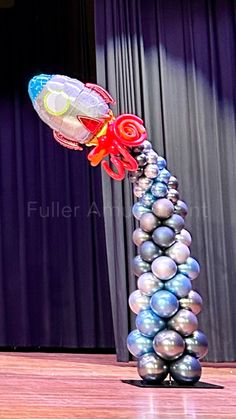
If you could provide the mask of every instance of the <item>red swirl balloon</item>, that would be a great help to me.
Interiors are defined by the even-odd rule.
[[[141,144],[147,137],[146,131],[143,125],[143,121],[138,116],[130,114],[124,114],[108,122],[107,129],[103,136],[98,138],[98,143],[93,150],[88,154],[88,159],[94,167],[100,163],[101,163],[106,172],[114,179],[121,180],[125,177],[125,170],[132,171],[136,171],[138,167],[137,162],[130,153],[130,148]],[[103,161],[104,158],[110,154],[110,160],[116,170],[114,170],[110,167],[108,161]]]
[[[114,133],[121,143],[127,146],[131,147],[140,145],[147,137],[147,135],[142,119],[135,115],[129,114],[122,114],[116,118],[113,124]]]

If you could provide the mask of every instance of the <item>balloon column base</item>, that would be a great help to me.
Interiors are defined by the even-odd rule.
[[[167,380],[163,381],[165,382],[159,383],[149,381],[139,380],[120,380],[124,383],[139,387],[154,388],[181,388],[208,389],[223,389],[224,387],[220,385],[217,385],[200,381],[196,383],[192,384],[184,384],[178,383],[174,381]]]

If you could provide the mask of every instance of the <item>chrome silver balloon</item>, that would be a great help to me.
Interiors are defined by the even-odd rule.
[[[162,198],[166,196],[168,190],[166,185],[162,182],[156,181],[158,182],[153,183],[152,187],[151,188],[151,192],[154,196],[158,198]]]
[[[147,232],[152,232],[159,224],[160,226],[160,221],[152,212],[148,212],[144,214],[143,214],[140,219],[140,226],[142,229],[143,230]]]
[[[150,309],[148,310],[144,310],[139,312],[136,318],[136,328],[145,336],[150,337],[154,337],[159,331],[164,329],[166,325],[166,323],[163,319],[158,316]]]
[[[160,226],[154,230],[152,237],[153,241],[159,246],[163,248],[167,248],[173,244],[174,244],[175,240],[175,232],[171,228],[164,226]]]
[[[158,175],[159,171],[157,164],[153,163],[150,163],[146,165],[144,170],[144,174],[147,178],[151,179],[155,179]]]
[[[147,159],[145,154],[143,153],[141,153],[135,156],[134,157],[137,162],[139,167],[142,167],[146,165],[147,163]]]
[[[132,311],[136,314],[137,314],[142,310],[150,309],[150,297],[147,296],[142,294],[140,291],[141,290],[136,290],[132,292],[129,297],[129,306]]]
[[[189,310],[184,309],[180,309],[168,322],[168,328],[169,328],[173,329],[179,333],[184,337],[189,336],[198,328],[198,322],[197,318],[194,313],[193,313]]]
[[[138,176],[137,176],[133,174],[132,173],[134,172],[129,172],[128,174],[128,178],[130,183],[136,184],[138,180]]]
[[[191,246],[192,240],[191,235],[186,229],[182,229],[179,234],[176,235],[176,240],[188,246],[189,247]]]
[[[142,188],[137,184],[135,184],[133,188],[133,193],[137,198],[141,198],[144,194],[145,192],[146,191]]]
[[[168,199],[171,201],[172,201],[173,204],[176,204],[179,198],[179,192],[175,189],[168,189],[167,198]]]
[[[190,279],[185,275],[181,274],[177,274],[171,279],[165,282],[165,289],[173,293],[178,298],[180,298],[187,297],[192,288],[192,284]]]
[[[175,213],[178,214],[183,217],[183,218],[187,216],[188,212],[188,208],[187,204],[183,201],[182,200],[178,200],[175,206]]]
[[[141,176],[138,180],[138,186],[142,188],[145,191],[149,190],[151,187],[153,183],[153,180],[148,178],[149,177],[143,176]]]
[[[199,263],[194,259],[195,258],[189,257],[184,264],[180,264],[178,267],[179,272],[186,275],[192,280],[196,279],[199,275],[200,271],[200,267]]]
[[[167,165],[166,161],[162,156],[158,156],[158,158],[157,162],[159,170],[163,170],[166,166]]]
[[[138,278],[137,285],[142,294],[144,294],[148,296],[151,296],[156,292],[164,287],[164,283],[159,279],[152,273],[150,272],[148,272],[143,274]],[[185,277],[185,278],[189,279],[186,277]]]
[[[143,260],[147,262],[152,262],[152,261],[163,253],[161,249],[155,244],[154,245],[153,241],[144,241],[146,242],[142,243],[139,249],[140,255]]]
[[[140,256],[141,255],[138,255],[133,258],[133,262],[132,266],[134,275],[139,276],[142,274],[151,270],[151,265],[147,262],[143,260]]]
[[[141,168],[137,169],[139,170],[133,171],[128,173],[128,177],[130,182],[133,183],[137,182],[139,177],[143,174],[143,169]]]
[[[144,153],[149,153],[152,149],[152,145],[150,141],[146,140],[141,144],[142,149]]]
[[[194,290],[191,290],[187,296],[183,298],[181,298],[179,302],[181,307],[184,308],[191,310],[195,315],[198,315],[202,310],[203,301],[202,298],[199,293]]]
[[[157,164],[158,156],[158,154],[153,150],[149,150],[151,151],[146,152],[147,162],[149,164]]]
[[[179,333],[176,332],[171,330],[164,330],[162,331],[158,332],[153,341],[153,347],[156,354],[165,360],[170,361],[172,361],[178,359],[183,353],[185,348],[185,344],[184,340]]]
[[[140,246],[142,243],[151,238],[151,235],[144,231],[140,228],[138,228],[134,230],[133,235],[133,241],[136,246]]]
[[[135,171],[129,173],[131,174],[131,173],[139,178],[143,173],[143,169],[144,168],[140,167]]]
[[[171,176],[168,182],[168,188],[173,189],[178,189],[178,181],[176,177],[175,176]]]
[[[157,258],[152,262],[151,269],[155,276],[156,276],[160,279],[165,281],[170,279],[174,277],[177,271],[177,266],[175,262],[170,258],[167,256],[161,256]]]
[[[164,182],[164,183],[168,184],[169,178],[170,180],[171,173],[165,168],[164,168],[161,170],[160,171],[158,175],[158,179],[160,182]]]
[[[172,258],[177,264],[184,264],[190,255],[190,251],[188,247],[184,244],[179,242],[175,242],[175,243],[165,251],[166,255]]]
[[[201,365],[199,361],[199,360],[192,356],[188,355],[184,355],[184,356],[170,364],[170,373],[174,380],[179,383],[184,384],[193,384],[200,380],[201,374]]]
[[[207,355],[208,351],[208,342],[207,338],[205,334],[199,330],[197,330],[193,332],[193,334],[185,339],[186,347],[186,349],[189,354],[194,356],[200,359],[204,358]]]
[[[144,206],[148,208],[151,208],[154,203],[155,202],[157,198],[153,196],[150,192],[147,192],[141,197],[140,202],[140,203]]]
[[[171,228],[176,232],[174,233],[180,233],[184,226],[184,219],[179,215],[174,213],[171,217],[166,220],[163,221],[163,224]]]
[[[170,217],[174,212],[174,206],[172,202],[170,202],[170,200],[165,198],[162,198],[158,199],[153,203],[152,210],[157,217],[161,219],[166,219]]]
[[[133,205],[132,209],[132,213],[134,217],[138,220],[140,220],[141,216],[145,213],[150,212],[150,209],[144,206],[143,206],[141,202],[137,202]]]
[[[132,147],[132,152],[136,154],[140,154],[143,153],[147,154],[153,151],[151,142],[147,140],[146,139],[143,143],[138,146],[137,146],[133,148]]]
[[[160,290],[155,293],[151,298],[150,303],[151,309],[159,316],[163,318],[168,318],[172,316],[177,312],[179,305],[179,303],[175,295],[168,291],[164,290]]]
[[[132,331],[131,331],[127,338],[127,345],[128,349],[132,355],[136,357],[140,357],[146,353],[148,353],[153,352],[152,341],[152,339],[144,336],[136,329]]]
[[[161,382],[165,379],[168,374],[169,369],[168,368],[167,364],[159,357],[156,354],[152,353],[147,353],[149,354],[145,354],[138,359],[137,367],[138,371],[138,373],[143,380],[146,381],[157,382],[157,383]]]

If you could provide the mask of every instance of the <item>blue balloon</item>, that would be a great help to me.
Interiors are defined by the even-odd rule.
[[[133,356],[138,357],[139,357],[147,353],[153,352],[153,340],[150,338],[146,337],[141,334],[139,330],[135,329],[135,330],[131,331],[127,338],[127,345],[128,349]]]
[[[187,276],[180,273],[176,275],[171,279],[166,282],[165,283],[165,289],[173,293],[177,298],[181,298],[186,297],[191,290],[192,289],[192,285],[190,280]]]
[[[40,93],[46,85],[47,83],[53,76],[51,75],[42,74],[41,76],[36,76],[31,79],[29,83],[29,95],[31,99],[33,102],[36,101],[37,98]]]
[[[171,174],[168,170],[164,168],[165,169],[162,169],[159,173],[157,177],[157,180],[165,183],[168,184],[168,182],[171,176]]]
[[[136,326],[139,331],[145,336],[150,337],[154,337],[159,331],[164,329],[166,325],[166,323],[163,319],[156,315],[151,309],[147,310],[140,311],[136,318]]]
[[[161,156],[158,156],[157,163],[159,170],[161,170],[165,168],[167,164],[165,159]]]
[[[134,274],[135,275],[139,277],[141,275],[146,272],[149,272],[151,269],[151,265],[147,262],[143,260],[140,256],[141,255],[138,255],[133,258],[132,266],[132,270]]]
[[[150,208],[149,210],[146,206],[143,206],[141,202],[137,202],[133,205],[132,210],[133,216],[138,220],[140,220],[141,217],[144,213],[149,212],[150,212]]]
[[[157,182],[154,183],[151,188],[151,192],[154,196],[158,198],[162,198],[166,196],[168,190],[166,185],[162,182],[157,181]]]
[[[178,272],[187,276],[192,280],[196,279],[198,276],[200,272],[200,266],[198,262],[193,258],[192,257],[188,257],[188,258],[184,264],[180,264],[178,267]]]
[[[151,208],[153,204],[156,200],[157,198],[150,193],[151,192],[147,192],[141,197],[140,202],[144,207]]]
[[[159,316],[163,318],[168,318],[174,315],[177,311],[179,307],[179,303],[175,295],[172,293],[168,291],[164,290],[160,290],[155,293],[151,298],[150,303],[151,309]]]

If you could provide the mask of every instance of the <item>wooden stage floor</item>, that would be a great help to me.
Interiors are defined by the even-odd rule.
[[[118,418],[149,419],[186,418],[190,419],[203,418],[236,418],[236,365],[232,364],[227,367],[213,368],[208,366],[203,369],[202,381],[223,385],[225,389],[162,389],[138,388],[121,382],[121,379],[138,379],[135,364],[116,363],[114,355],[55,354],[41,353],[5,353],[0,353],[0,419],[7,419],[66,418],[70,419],[77,418]]]

